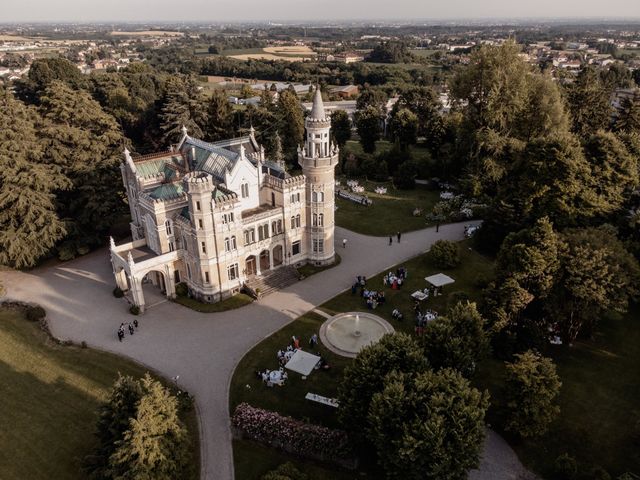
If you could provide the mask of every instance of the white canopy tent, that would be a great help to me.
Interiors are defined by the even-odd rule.
[[[301,374],[307,376],[311,373],[317,364],[320,360],[320,357],[306,352],[301,350],[297,350],[288,362],[286,363],[285,368]]]
[[[425,278],[426,282],[437,288],[454,283],[455,281],[454,279],[442,273],[439,273]]]

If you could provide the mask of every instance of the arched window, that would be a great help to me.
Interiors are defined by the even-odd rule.
[[[167,235],[172,235],[172,224],[171,220],[167,219],[165,222],[165,226]]]
[[[231,242],[229,237],[228,237],[224,239],[224,248],[227,252],[231,250]]]
[[[316,191],[312,192],[312,202],[316,203],[317,201],[318,196],[318,192],[314,192]]]
[[[296,227],[300,227],[300,214],[299,214],[297,215],[296,216]]]
[[[318,194],[318,202],[324,202],[324,193],[322,192],[317,192]]]
[[[325,214],[321,213],[319,214],[318,215],[318,226],[322,227],[324,223],[324,215]]]
[[[237,248],[237,243],[236,238],[237,237],[233,236],[231,238],[231,248],[234,250],[238,249]]]
[[[297,228],[296,227],[296,221],[295,217],[291,217],[291,229]]]

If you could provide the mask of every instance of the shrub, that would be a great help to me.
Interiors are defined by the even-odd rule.
[[[571,480],[575,478],[577,474],[578,469],[576,460],[572,457],[566,453],[564,453],[557,457],[555,461],[555,471],[558,477],[563,480]]]
[[[393,178],[393,181],[396,187],[400,189],[411,189],[415,188],[415,180],[417,176],[418,168],[415,162],[411,161],[406,161],[400,165],[395,174]]]
[[[177,296],[182,297],[186,297],[188,294],[188,288],[186,284],[187,283],[182,282],[177,284],[175,288],[176,294]]]
[[[434,243],[429,252],[429,257],[436,267],[444,269],[456,268],[460,263],[458,248],[457,244],[453,242],[445,240],[439,240]]]
[[[115,287],[113,291],[113,296],[116,298],[121,298],[124,296],[124,292],[119,287]]]
[[[307,475],[301,472],[292,464],[292,463],[288,462],[279,466],[274,470],[269,472],[262,477],[262,480],[307,480]]]
[[[332,430],[325,427],[309,424],[287,417],[282,416],[277,413],[253,407],[245,403],[237,406],[231,420],[233,426],[253,440],[282,449],[291,453],[305,457],[320,458],[331,460],[347,459],[352,454],[346,433],[339,430]]]
[[[469,295],[463,291],[455,291],[450,293],[449,294],[447,300],[447,308],[451,308],[460,303],[464,303],[469,301],[470,299]]]
[[[36,322],[42,320],[46,315],[46,311],[42,307],[38,306],[31,306],[27,308],[26,317],[29,321]]]
[[[129,312],[133,315],[139,315],[140,313],[140,308],[136,305],[132,305],[129,310]]]
[[[590,477],[593,480],[611,480],[611,477],[608,472],[601,467],[594,467],[591,472]]]

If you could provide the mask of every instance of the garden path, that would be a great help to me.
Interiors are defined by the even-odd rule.
[[[171,302],[162,303],[150,309],[139,319],[140,327],[133,336],[127,335],[122,344],[117,340],[116,331],[121,322],[130,322],[133,318],[128,312],[128,303],[112,296],[114,282],[107,249],[102,249],[72,261],[39,268],[29,272],[0,271],[0,282],[5,285],[7,298],[40,304],[46,309],[52,332],[55,336],[77,342],[86,341],[88,345],[127,356],[170,378],[178,377],[178,385],[195,395],[200,422],[202,480],[233,480],[233,462],[228,405],[229,384],[235,367],[246,352],[259,342],[291,321],[348,288],[356,275],[372,276],[392,266],[424,252],[438,239],[459,240],[463,238],[463,223],[441,226],[437,233],[434,227],[402,235],[402,243],[389,246],[387,238],[364,236],[336,227],[336,248],[343,260],[340,264],[240,309],[214,314],[201,314]],[[523,469],[512,450],[502,442],[494,442],[490,434],[480,471],[472,474],[474,480],[518,478]],[[348,239],[347,248],[342,248],[342,238]]]

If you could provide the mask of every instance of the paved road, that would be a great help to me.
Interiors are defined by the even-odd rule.
[[[342,259],[341,265],[318,274],[241,309],[215,314],[201,314],[170,302],[163,302],[149,309],[140,319],[140,329],[133,337],[127,336],[124,342],[118,342],[115,333],[120,323],[131,321],[126,302],[112,297],[114,282],[107,250],[103,249],[75,260],[26,273],[10,271],[0,272],[0,280],[6,287],[8,298],[37,303],[46,308],[53,335],[128,356],[169,377],[179,376],[179,385],[194,394],[200,417],[203,480],[233,480],[233,467],[228,405],[229,384],[235,367],[246,352],[263,339],[294,319],[349,287],[355,275],[371,276],[407,259],[426,251],[436,239],[459,240],[463,235],[463,224],[442,225],[438,234],[431,228],[403,235],[401,244],[388,245],[387,238],[367,237],[342,229],[336,229],[336,243],[348,238],[348,248],[337,247]],[[473,474],[475,479],[516,479],[514,465],[521,468],[512,451],[504,444],[494,453],[486,450],[480,475]],[[483,476],[484,464],[491,467]],[[502,464],[507,470],[499,473]]]

